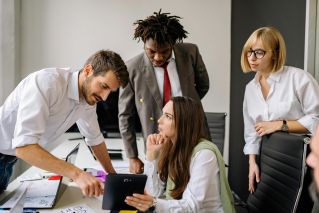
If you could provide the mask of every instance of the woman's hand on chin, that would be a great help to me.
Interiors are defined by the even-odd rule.
[[[147,141],[147,146],[146,159],[149,160],[153,160],[157,158],[158,154],[164,143],[166,143],[169,139],[161,134],[152,134],[148,136]]]

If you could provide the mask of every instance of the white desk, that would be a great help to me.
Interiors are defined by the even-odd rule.
[[[108,212],[102,209],[101,198],[91,198],[83,196],[81,190],[77,187],[75,183],[70,182],[66,188],[62,195],[57,201],[55,205],[54,209],[38,210],[41,212],[56,212],[61,209],[82,204],[86,204],[96,212]],[[95,160],[90,152],[83,139],[78,139],[76,140],[67,140],[62,143],[51,152],[51,153],[60,158],[64,158],[79,142],[80,144],[79,151],[75,161],[75,165],[80,168],[91,168],[102,169],[101,165]],[[123,160],[112,160],[113,165],[118,173],[128,173],[128,163],[127,158],[125,154],[124,147],[122,139],[114,138],[106,138],[105,141],[108,149],[122,149]],[[0,200],[16,189],[20,185],[19,178],[15,179],[17,180],[12,181],[9,185],[7,189],[4,193],[0,195]],[[137,142],[139,154],[141,159],[144,159],[144,143],[142,138],[138,138]],[[33,174],[40,173],[44,173],[40,168],[32,167],[29,169],[20,176],[29,176]],[[76,135],[72,134],[71,138],[77,137],[80,138],[80,134]]]

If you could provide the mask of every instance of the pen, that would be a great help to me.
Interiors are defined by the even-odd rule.
[[[84,137],[78,137],[76,138],[71,138],[67,140],[77,140],[84,139]]]
[[[42,177],[38,178],[36,178],[24,179],[20,180],[20,182],[29,181],[42,180]]]
[[[120,152],[124,150],[120,149],[106,149],[109,151],[113,151]]]
[[[97,160],[90,146],[88,144],[87,146],[95,161],[96,160]]]

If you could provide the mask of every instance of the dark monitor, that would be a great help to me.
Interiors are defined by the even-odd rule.
[[[115,137],[121,137],[120,135],[118,117],[118,104],[119,90],[115,91],[117,92],[111,92],[106,101],[102,101],[97,103],[96,111],[101,132],[102,132],[104,137],[106,138]],[[141,133],[141,125],[138,116],[136,116],[135,119],[135,128],[137,133]],[[75,123],[68,131],[69,132],[77,132],[79,131]]]
[[[120,138],[119,132],[120,133],[119,129],[118,114],[118,102],[119,90],[115,92],[110,93],[106,101],[102,101],[97,103],[96,111],[100,128],[104,136],[109,137],[112,135],[116,135],[117,133]]]

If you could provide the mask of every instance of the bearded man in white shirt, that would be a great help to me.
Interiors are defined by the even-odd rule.
[[[42,147],[51,142],[52,142],[65,132],[76,122],[81,133],[85,138],[86,142],[92,149],[95,155],[107,173],[115,173],[107,151],[103,136],[100,131],[97,119],[96,111],[96,103],[100,101],[106,100],[111,91],[116,91],[120,86],[125,87],[128,81],[128,72],[125,64],[119,55],[111,51],[105,50],[101,50],[92,55],[86,62],[83,68],[79,71],[73,71],[68,68],[49,68],[38,71],[31,74],[21,81],[11,94],[7,98],[5,102],[0,108],[0,193],[5,190],[12,172],[12,168],[18,157],[19,158],[34,166],[41,168],[72,179],[81,189],[83,194],[87,196],[100,196],[103,192],[103,183],[96,178],[73,165],[55,157]]]

